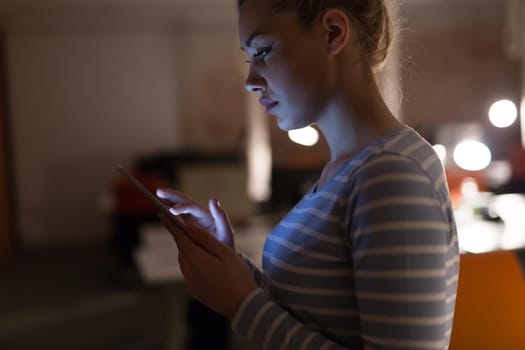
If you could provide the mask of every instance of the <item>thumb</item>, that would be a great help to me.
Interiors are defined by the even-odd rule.
[[[234,249],[234,245],[233,230],[229,219],[226,213],[220,205],[217,199],[213,198],[209,202],[209,209],[212,216],[215,222],[216,229],[217,239]]]

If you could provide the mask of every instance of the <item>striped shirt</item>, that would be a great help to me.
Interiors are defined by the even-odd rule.
[[[447,349],[450,340],[458,277],[458,253],[456,229],[443,167],[432,147],[412,129],[404,125],[377,140],[346,162],[332,179],[316,191],[314,186],[266,238],[263,256],[263,272],[255,271],[259,287],[244,299],[232,321],[232,330],[265,349]]]

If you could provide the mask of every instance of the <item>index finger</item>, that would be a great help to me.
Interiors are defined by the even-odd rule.
[[[210,214],[208,210],[202,205],[196,201],[192,199],[183,193],[175,190],[169,189],[165,189],[161,188],[156,191],[157,196],[165,203],[170,206],[170,212],[176,215],[188,214],[194,217],[199,221],[203,219],[209,221],[210,219]]]
[[[160,188],[156,190],[156,196],[162,199],[168,200],[174,203],[187,202],[191,202],[192,200],[187,196],[181,192],[173,189],[164,188]]]

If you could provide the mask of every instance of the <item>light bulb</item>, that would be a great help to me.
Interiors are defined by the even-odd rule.
[[[518,113],[516,105],[512,101],[508,100],[501,100],[496,102],[490,107],[489,112],[489,119],[492,124],[496,127],[501,128],[505,128],[510,126],[516,121]]]
[[[457,145],[454,150],[453,157],[454,160],[459,167],[465,170],[473,171],[477,171],[485,169],[490,163],[492,159],[492,155],[490,149],[484,144],[480,142],[472,140],[466,140]]]

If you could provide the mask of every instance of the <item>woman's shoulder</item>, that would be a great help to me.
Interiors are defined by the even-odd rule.
[[[384,174],[395,173],[400,171],[426,174],[432,177],[435,175],[439,176],[443,171],[441,162],[433,148],[426,140],[413,129],[405,125],[403,125],[381,137],[364,149],[357,155],[347,163],[344,175],[353,177],[376,173]]]
[[[434,189],[439,191],[442,183],[446,183],[442,163],[431,145],[413,129],[407,126],[403,125],[380,138],[366,147],[360,152],[350,159],[346,163],[334,178],[331,184],[327,188],[333,192],[342,193],[351,193],[363,188],[363,184],[370,183],[381,183],[385,186],[399,185],[399,182],[428,184],[433,185]]]

